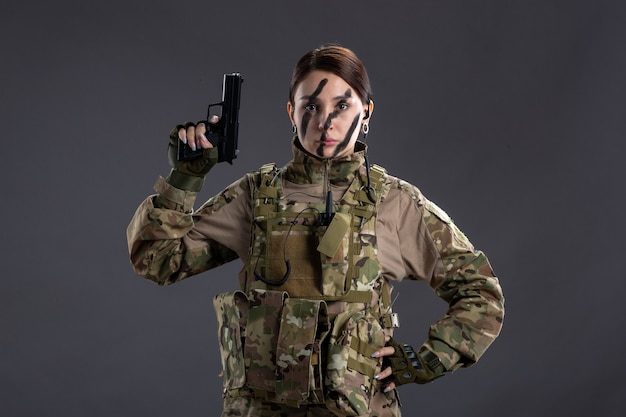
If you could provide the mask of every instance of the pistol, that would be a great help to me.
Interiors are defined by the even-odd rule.
[[[240,73],[232,73],[228,74],[224,74],[222,89],[222,101],[218,103],[210,104],[207,110],[206,124],[208,130],[206,134],[207,138],[214,146],[218,148],[218,162],[225,161],[232,164],[233,159],[237,158],[239,152],[238,145],[239,113],[241,93],[241,86],[243,82],[243,78]],[[178,160],[191,160],[200,157],[203,153],[203,149],[192,150],[190,146],[180,141],[178,142]],[[217,106],[221,107],[221,113],[219,122],[215,125],[207,123],[211,114],[211,108]]]

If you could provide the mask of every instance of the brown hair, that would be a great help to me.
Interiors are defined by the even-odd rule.
[[[294,105],[294,94],[298,84],[310,73],[315,70],[328,71],[340,77],[348,83],[351,87],[355,89],[364,104],[368,104],[372,96],[371,87],[365,66],[352,50],[338,45],[330,45],[317,48],[310,51],[300,58],[293,71],[289,92],[289,100]]]

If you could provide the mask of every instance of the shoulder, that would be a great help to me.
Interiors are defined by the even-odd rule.
[[[401,198],[419,206],[423,206],[426,199],[418,187],[401,178],[390,174],[385,169],[383,191],[383,201],[388,198]]]
[[[396,199],[402,203],[399,204],[413,206],[421,212],[425,221],[431,220],[437,222],[442,222],[446,224],[452,223],[452,220],[444,210],[435,203],[427,198],[417,186],[401,178],[386,173],[385,187],[388,191],[383,197],[389,199]]]

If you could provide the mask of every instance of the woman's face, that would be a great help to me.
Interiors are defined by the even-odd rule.
[[[330,72],[316,70],[308,74],[296,87],[294,94],[294,103],[288,103],[287,109],[292,122],[296,126],[300,142],[305,150],[321,158],[341,157],[353,153],[355,143],[359,134],[361,123],[368,109],[356,92],[344,79]],[[370,113],[373,105],[370,101]]]

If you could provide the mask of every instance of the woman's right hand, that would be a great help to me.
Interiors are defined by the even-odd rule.
[[[207,131],[206,122],[202,121],[196,124],[189,122],[184,125],[179,125],[175,128],[179,140],[189,145],[192,150],[194,151],[200,148],[209,149],[214,146],[208,139],[206,135]],[[210,117],[208,122],[213,125],[216,125],[219,121],[219,117],[215,115]]]
[[[198,191],[201,189],[205,176],[218,161],[218,151],[207,137],[207,123],[204,121],[196,123],[187,123],[184,125],[178,125],[169,132],[168,157],[170,165],[173,169],[167,179],[170,184],[177,188],[192,191]],[[178,149],[180,142],[186,143],[194,150],[203,149],[202,155],[194,159],[188,160],[178,160]],[[211,116],[209,128],[219,122],[218,116]]]

